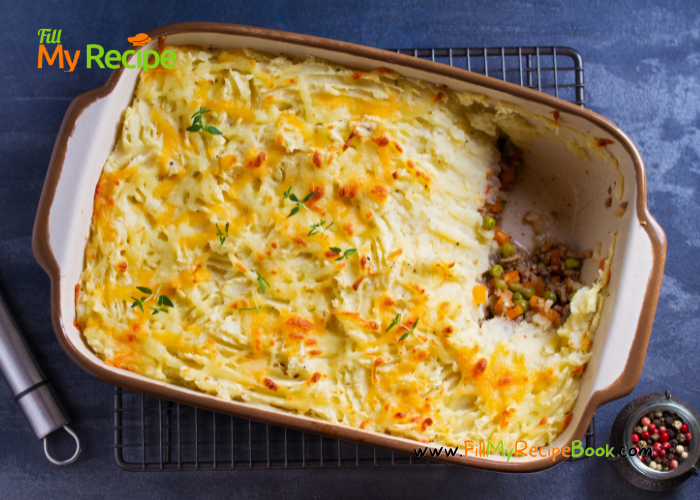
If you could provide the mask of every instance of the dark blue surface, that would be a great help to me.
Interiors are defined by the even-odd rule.
[[[30,243],[31,230],[50,155],[63,115],[74,96],[104,84],[110,71],[80,68],[73,73],[36,68],[39,28],[63,29],[62,42],[67,49],[84,48],[89,42],[124,51],[127,37],[167,23],[198,20],[246,24],[345,40],[378,47],[423,47],[529,45],[565,45],[578,49],[584,57],[588,107],[616,122],[637,144],[646,163],[650,209],[668,236],[668,257],[660,301],[642,377],[633,395],[600,408],[597,417],[598,443],[606,443],[615,414],[634,396],[668,389],[700,410],[700,285],[700,204],[697,197],[700,184],[700,11],[699,2],[581,2],[505,1],[501,2],[379,1],[318,1],[193,2],[169,5],[159,2],[135,2],[128,7],[119,2],[48,2],[42,5],[8,0],[0,3],[0,65],[2,121],[0,125],[0,290],[73,418],[73,427],[84,439],[84,453],[76,464],[63,469],[49,465],[4,382],[0,382],[0,490],[1,498],[152,498],[367,498],[460,497],[493,498],[700,498],[700,479],[692,479],[669,493],[651,494],[633,488],[602,458],[526,476],[501,475],[458,468],[264,471],[243,471],[212,473],[126,473],[117,468],[113,458],[111,424],[112,388],[86,375],[69,361],[54,339],[49,316],[49,281],[32,257]]]

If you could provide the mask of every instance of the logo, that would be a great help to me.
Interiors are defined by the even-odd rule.
[[[551,457],[553,462],[559,454],[565,458],[573,457],[577,458],[583,456],[589,457],[593,456],[613,458],[620,456],[624,457],[631,456],[651,456],[652,448],[639,449],[635,447],[628,450],[622,447],[619,451],[609,446],[595,448],[589,447],[585,449],[580,440],[573,441],[570,447],[566,445],[562,448],[546,446],[542,447],[529,446],[527,441],[517,440],[514,448],[506,449],[502,440],[496,446],[490,441],[486,443],[477,443],[471,440],[466,440],[463,453],[459,452],[459,448],[431,448],[427,447],[414,449],[416,458],[441,457],[443,453],[447,457],[456,457],[467,458],[471,452],[476,457],[489,457],[492,452],[496,452],[500,455],[505,457],[508,463],[513,456],[517,457],[546,458]]]
[[[148,35],[144,33],[141,33],[133,37],[128,37],[127,40],[135,46],[144,46],[151,41],[151,39]]]
[[[116,50],[105,51],[102,46],[95,44],[88,44],[84,52],[86,56],[86,68],[91,69],[95,65],[100,68],[118,69],[123,66],[128,69],[141,69],[145,72],[158,68],[162,70],[174,70],[177,54],[172,50],[127,50],[122,53]],[[39,38],[38,69],[43,69],[44,62],[49,66],[53,66],[57,62],[59,67],[66,72],[74,72],[82,50],[75,50],[72,55],[69,50],[65,49],[61,42],[62,30],[46,29],[39,29],[38,34]],[[135,47],[144,47],[153,40],[145,33],[140,33],[126,39]],[[50,56],[46,45],[53,45],[53,52]],[[129,59],[136,53],[135,64],[130,64]]]

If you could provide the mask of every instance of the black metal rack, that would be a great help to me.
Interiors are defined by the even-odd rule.
[[[130,471],[198,470],[404,466],[444,466],[444,464],[283,428],[199,409],[115,388],[114,399],[114,424],[115,458],[120,468]],[[502,47],[489,48],[402,49],[397,52],[440,62],[551,94],[581,106],[585,105],[583,62],[579,53],[572,49],[563,47]],[[586,448],[595,447],[595,423],[593,419],[585,435]],[[568,463],[584,460],[585,455],[577,459],[569,458]]]

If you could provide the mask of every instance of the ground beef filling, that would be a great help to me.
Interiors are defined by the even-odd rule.
[[[528,256],[515,251],[512,243],[503,240],[508,236],[497,228],[496,235],[500,245],[500,254],[491,258],[491,271],[484,276],[488,288],[487,317],[504,316],[516,322],[532,320],[535,315],[540,314],[546,318],[556,327],[565,321],[570,313],[570,303],[574,295],[583,285],[580,280],[581,268],[583,260],[592,256],[591,252],[572,252],[567,247],[553,241],[547,241]]]

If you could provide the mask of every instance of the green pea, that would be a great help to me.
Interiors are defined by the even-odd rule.
[[[516,263],[516,267],[520,267],[523,263],[522,260],[518,260]]]
[[[482,223],[482,227],[487,230],[493,230],[495,226],[495,222],[494,218],[489,216],[485,216],[483,219]]]
[[[504,258],[512,257],[515,253],[515,249],[512,243],[508,242],[505,242],[501,248],[501,253]]]
[[[495,286],[500,290],[506,290],[508,287],[507,283],[504,280],[498,279],[495,282]]]
[[[504,271],[503,267],[497,264],[496,264],[491,267],[490,273],[493,277],[498,278],[504,273]]]
[[[509,289],[514,292],[520,292],[521,290],[521,284],[519,283],[513,283],[509,285]]]
[[[519,292],[515,292],[512,297],[512,299],[515,303],[515,301],[522,300],[523,298],[522,294]]]
[[[565,265],[566,269],[579,269],[581,266],[581,262],[577,259],[571,258],[567,258],[565,261]]]
[[[571,293],[567,296],[569,302],[572,302],[576,292],[573,292]]]
[[[552,304],[556,304],[557,300],[557,297],[555,293],[549,290],[544,292],[543,297],[546,300],[550,300],[554,303]]]
[[[521,293],[524,298],[528,300],[529,300],[534,296],[535,292],[533,288],[527,287],[522,289],[521,288]]]
[[[529,305],[527,301],[521,299],[519,300],[514,301],[514,305],[516,306],[520,306],[523,312],[523,314],[529,311]]]
[[[539,262],[538,265],[539,267],[544,268],[546,267],[545,263],[543,262]]]

